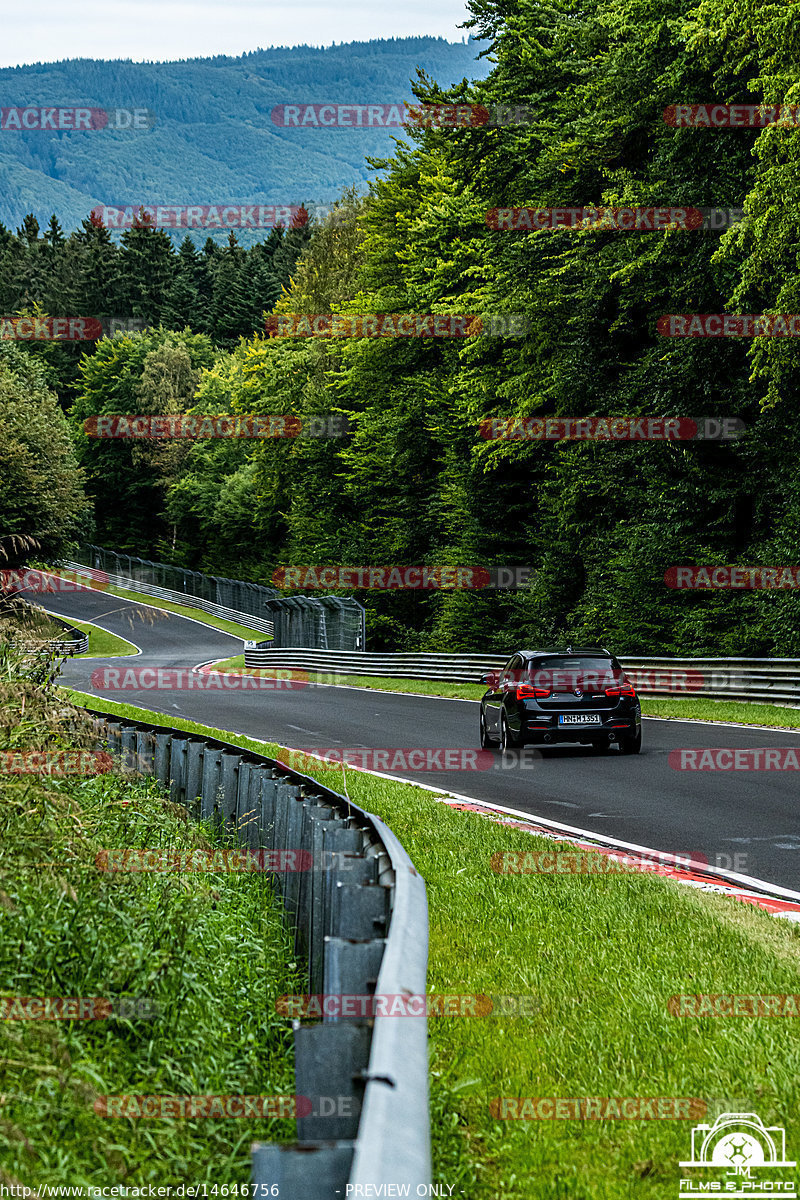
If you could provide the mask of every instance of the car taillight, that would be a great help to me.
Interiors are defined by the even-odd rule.
[[[552,694],[549,688],[538,687],[528,684],[519,684],[516,689],[516,695],[517,699],[534,698],[538,699],[548,697]]]
[[[616,685],[605,688],[605,695],[609,697],[616,697],[621,696],[636,697],[634,686],[627,680]]]

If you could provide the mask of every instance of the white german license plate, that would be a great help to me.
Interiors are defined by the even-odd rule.
[[[600,714],[572,714],[568,715],[560,715],[558,721],[559,725],[576,725],[601,724],[601,718]]]

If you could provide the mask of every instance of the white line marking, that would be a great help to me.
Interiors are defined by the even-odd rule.
[[[407,692],[375,688],[361,687],[357,685],[331,684],[320,683],[310,679],[309,687],[317,687],[338,688],[344,690],[354,690],[364,693],[403,696],[450,702],[480,704],[480,699],[471,699],[459,697],[444,697],[418,692]],[[642,720],[649,720],[682,723],[689,723],[741,729],[758,729],[800,734],[800,728],[752,724],[748,723],[715,721],[696,718],[665,717],[642,714]],[[202,666],[226,660],[210,660]],[[798,706],[789,706],[775,705],[779,708],[795,708]]]
[[[205,629],[212,629],[216,632],[236,640],[244,642],[251,639],[245,639],[235,634],[229,632],[207,622],[199,619],[186,616],[168,609],[161,608],[157,605],[138,599],[132,600],[126,596],[120,596],[113,592],[101,592],[100,589],[86,588],[90,591],[97,595],[102,594],[120,600],[125,604],[134,605],[150,608],[163,613],[164,615],[188,621],[202,625]],[[82,619],[75,617],[76,620]],[[259,631],[252,630],[254,633]],[[241,628],[247,628],[245,625]]]
[[[658,856],[673,863],[676,867],[686,869],[685,859],[667,852],[660,851],[565,824],[527,812],[509,808],[474,798],[464,794],[448,791],[399,775],[367,770],[363,768],[349,765],[348,769],[381,778],[409,784],[440,795],[464,801],[499,813],[524,819],[528,823],[534,823],[590,841],[594,841],[612,849],[634,850],[641,855],[653,857]],[[707,869],[704,864],[697,864],[695,869],[714,877],[722,877],[737,884],[765,892],[769,896],[800,902],[800,893],[772,883],[717,867]],[[308,757],[318,757],[311,752]],[[288,750],[293,747],[281,747]]]
[[[97,628],[134,646],[136,650],[136,654],[123,654],[108,656],[96,655],[98,656],[88,656],[94,658],[121,657],[133,657],[144,652],[140,647],[129,639],[121,638],[121,635],[102,626],[97,621],[88,621],[81,619],[79,623],[85,625],[89,625]],[[78,621],[78,617],[69,617],[65,618],[63,614],[49,612],[49,610],[45,610],[50,615],[65,619]],[[80,659],[87,656],[69,656],[72,658],[76,658]]]
[[[706,725],[739,729],[767,730],[788,733],[800,734],[800,728],[784,726],[775,726],[745,723],[741,722],[730,722],[716,721],[694,718],[660,717],[649,715],[643,715],[642,720],[648,720]]]
[[[524,811],[509,808],[473,798],[467,795],[438,788],[406,777],[349,766],[348,769],[392,781],[405,783],[439,795],[479,806],[488,810],[522,819],[529,823],[537,823],[547,828],[577,836],[584,840],[593,841],[612,849],[634,850],[641,855],[653,857],[658,855],[685,869],[685,861],[670,853],[652,849],[565,824]],[[735,884],[761,892],[767,897],[800,902],[800,893],[781,886],[722,868],[716,867],[707,872],[712,877],[723,877]],[[226,731],[218,730],[263,746],[276,745],[285,750],[297,750],[278,742],[269,742],[240,731]],[[307,757],[315,757],[324,762],[320,757],[306,751]]]

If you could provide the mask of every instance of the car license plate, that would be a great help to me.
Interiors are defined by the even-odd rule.
[[[573,714],[569,715],[560,715],[558,719],[559,725],[572,725],[601,724],[601,718],[600,714]]]

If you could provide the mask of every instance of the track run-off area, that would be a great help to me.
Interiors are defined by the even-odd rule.
[[[800,731],[644,717],[642,754],[624,757],[615,750],[596,756],[589,747],[528,748],[522,760],[497,753],[490,769],[402,771],[402,778],[550,824],[568,840],[583,832],[617,845],[644,847],[664,854],[693,857],[733,872],[740,883],[755,880],[800,893],[800,774],[795,770],[678,770],[676,750],[782,748],[800,752]],[[241,652],[241,640],[201,622],[89,588],[32,598],[60,617],[93,623],[133,643],[141,653],[127,658],[67,659],[60,681],[72,689],[150,710],[169,721],[179,718],[241,735],[307,751],[322,749],[479,749],[478,702],[319,684],[292,689],[97,688],[91,675],[104,667],[116,668],[124,679],[126,667],[190,670]]]

